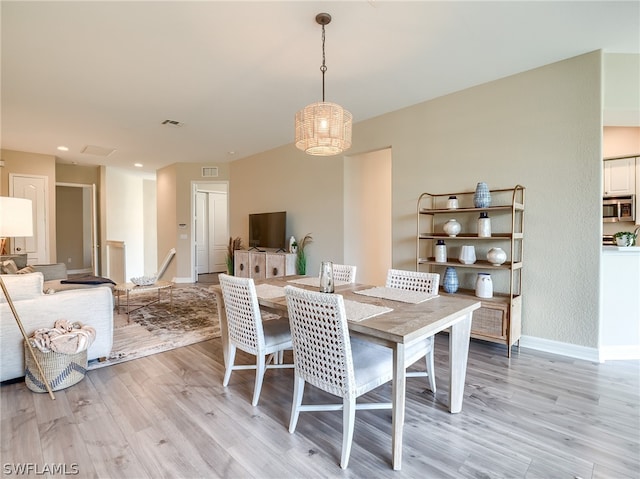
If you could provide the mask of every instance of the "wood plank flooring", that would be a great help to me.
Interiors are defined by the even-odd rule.
[[[408,378],[402,471],[391,471],[391,411],[358,411],[349,468],[343,472],[339,466],[342,426],[340,412],[302,413],[295,434],[288,433],[293,370],[268,370],[258,407],[251,407],[254,371],[235,371],[227,388],[222,387],[223,369],[220,339],[213,340],[90,372],[85,379],[75,386],[56,392],[56,400],[27,390],[23,382],[2,385],[0,389],[3,475],[15,464],[32,464],[40,470],[62,464],[82,478],[336,478],[548,478],[617,479],[640,477],[640,361],[621,361],[598,364],[522,349],[507,360],[503,346],[472,340],[462,414],[447,413],[447,335],[436,337],[437,396],[431,395],[426,378]],[[308,388],[305,398],[330,401],[330,396]],[[371,392],[369,397],[391,397],[390,384]],[[250,363],[253,357],[239,354],[240,359]]]

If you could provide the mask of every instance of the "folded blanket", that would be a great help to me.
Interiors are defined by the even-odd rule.
[[[89,275],[85,275],[83,276],[66,279],[60,281],[61,284],[116,284],[115,282],[108,278],[101,277]]]
[[[45,353],[53,351],[64,354],[75,354],[87,349],[92,344],[95,339],[96,333],[94,328],[90,326],[84,326],[79,323],[71,323],[66,320],[59,320],[55,322],[54,328],[43,328],[37,329],[29,339],[32,346],[36,347],[41,351]]]

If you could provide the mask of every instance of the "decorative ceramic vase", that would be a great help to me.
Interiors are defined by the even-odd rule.
[[[487,253],[487,261],[493,265],[498,266],[502,264],[506,261],[507,257],[506,253],[503,249],[499,248],[491,248]]]
[[[459,222],[454,219],[450,219],[450,220],[446,222],[443,226],[443,229],[445,233],[451,237],[455,237],[461,230],[461,226]]]
[[[294,236],[291,236],[289,240],[289,253],[297,253],[297,244],[296,240]]]
[[[333,266],[332,262],[321,262],[320,279],[320,292],[327,293],[334,293],[334,285]]]
[[[459,262],[463,264],[472,264],[476,262],[475,246],[470,245],[463,245],[460,252],[459,257]]]
[[[443,288],[445,292],[450,293],[455,293],[458,289],[459,283],[457,275],[456,269],[452,267],[447,267],[444,274],[443,283]]]
[[[491,195],[488,186],[485,182],[478,182],[473,199],[475,208],[488,208],[491,204]]]
[[[449,196],[449,197],[447,201],[447,208],[450,209],[457,209],[458,207],[458,200],[456,196]]]
[[[486,212],[481,212],[478,221],[478,237],[486,238],[491,237],[491,221]]]
[[[435,258],[435,262],[443,263],[447,262],[447,253],[446,246],[444,242],[444,240],[437,240],[437,245],[436,243],[434,254]]]
[[[493,289],[492,280],[490,274],[486,273],[478,273],[476,282],[476,286],[475,295],[481,298],[493,298]]]

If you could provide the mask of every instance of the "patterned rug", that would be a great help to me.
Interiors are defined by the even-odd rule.
[[[206,286],[190,285],[176,285],[173,289],[173,309],[165,291],[161,292],[160,301],[132,312],[128,321],[126,314],[114,312],[114,333],[112,353],[106,361],[90,360],[89,369],[94,369],[112,365],[218,337],[220,333],[215,296]],[[133,295],[130,300],[137,305],[146,303],[157,298],[157,293]]]

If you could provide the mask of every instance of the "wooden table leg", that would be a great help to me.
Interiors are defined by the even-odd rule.
[[[393,371],[392,402],[392,466],[394,470],[400,470],[402,461],[402,449],[403,429],[405,413],[405,399],[406,389],[405,366],[405,345],[399,342],[393,350]]]
[[[471,325],[472,321],[472,313],[468,313],[462,320],[457,322],[451,326],[449,337],[449,379],[450,383],[449,394],[449,411],[452,413],[459,413],[462,409],[469,346]]]

